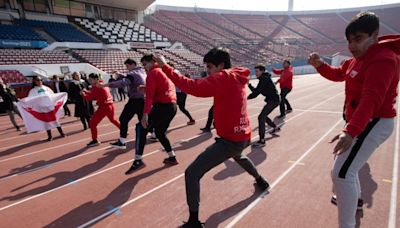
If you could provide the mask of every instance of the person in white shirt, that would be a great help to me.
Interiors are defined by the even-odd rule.
[[[48,87],[44,85],[41,78],[37,76],[34,76],[32,80],[32,88],[29,92],[28,97],[31,97],[43,95],[50,95],[55,93]],[[61,137],[65,137],[65,134],[64,134],[60,124],[58,122],[58,125],[57,129],[59,132]],[[52,135],[51,130],[47,130],[47,133],[48,137],[47,141],[52,141]]]

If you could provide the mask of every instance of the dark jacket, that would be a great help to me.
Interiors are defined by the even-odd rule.
[[[12,89],[6,88],[4,89],[0,87],[1,91],[0,90],[0,95],[2,98],[4,103],[4,107],[6,110],[13,111],[14,109],[14,107],[13,102],[17,102],[18,100],[15,95],[15,94]]]
[[[75,81],[75,80],[70,83],[68,94],[70,101],[75,104],[75,117],[83,117],[87,116],[90,117],[93,113],[94,109],[91,101],[86,101],[80,94],[80,92],[84,89],[89,89],[88,84],[85,82],[79,81]]]
[[[68,92],[68,91],[67,87],[63,81],[59,81],[59,89],[60,91],[58,92],[64,92]],[[54,93],[57,93],[58,91],[57,92],[56,85],[56,81],[55,83],[53,80],[52,85],[51,87]]]
[[[247,99],[251,99],[255,98],[260,94],[261,94],[265,97],[265,101],[278,101],[279,103],[279,96],[275,86],[271,78],[271,76],[268,72],[264,72],[259,78],[259,82],[256,88],[254,87],[250,84],[248,86],[252,92],[250,95],[248,95]]]

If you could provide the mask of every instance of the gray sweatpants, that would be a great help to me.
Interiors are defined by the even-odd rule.
[[[249,145],[249,141],[241,142],[236,142],[230,141],[220,138],[216,138],[216,142],[210,146],[193,161],[185,171],[185,175],[186,193],[188,206],[190,211],[199,211],[200,193],[200,180],[203,176],[206,173],[213,168],[227,160],[227,159],[232,158],[244,169],[251,175],[255,178],[258,178],[260,176],[256,168],[251,160],[246,156],[242,154],[242,151]]]
[[[366,128],[354,141],[350,149],[336,157],[332,172],[332,178],[334,190],[337,196],[339,228],[354,228],[356,224],[356,214],[358,198],[361,198],[361,192],[358,174],[360,169],[362,168],[375,150],[384,142],[388,139],[392,132],[394,127],[394,118],[383,118],[379,119],[374,119],[368,124]]]

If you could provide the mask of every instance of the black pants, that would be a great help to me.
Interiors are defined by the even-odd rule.
[[[193,121],[193,119],[188,110],[185,109],[187,94],[182,92],[175,93],[177,94],[177,104],[179,108],[182,112],[183,113],[188,117],[190,121]]]
[[[81,116],[80,119],[83,125],[85,131],[89,126],[90,128],[90,117],[88,116]]]
[[[120,96],[121,100],[121,101],[126,99],[125,90],[124,88],[118,88],[118,92]]]
[[[58,128],[57,126],[57,129],[61,136],[65,135],[64,134],[62,129],[60,125]],[[48,138],[52,138],[52,135],[51,130],[47,130],[47,132]]]
[[[172,120],[176,114],[177,108],[175,103],[168,103],[164,104],[154,104],[150,112],[148,121],[149,125],[147,129],[143,128],[140,122],[136,126],[136,144],[135,146],[137,155],[143,155],[143,153],[146,141],[147,134],[149,130],[154,128],[155,134],[157,138],[160,142],[164,148],[166,152],[171,152],[172,148],[169,140],[166,135],[166,132]]]
[[[263,108],[261,112],[258,117],[259,130],[259,134],[260,140],[264,139],[265,137],[265,123],[266,123],[271,127],[275,128],[276,126],[276,124],[267,116],[279,105],[279,101],[277,100],[275,101],[267,101],[267,103]]]
[[[64,114],[70,116],[71,116],[71,112],[68,107],[66,103],[63,107],[64,111]]]
[[[195,159],[188,167],[185,172],[185,181],[187,202],[189,207],[189,211],[199,211],[200,193],[200,179],[209,171],[213,168],[217,166],[230,158],[232,158],[248,173],[255,178],[258,178],[260,176],[254,164],[246,155],[242,153],[245,148],[249,145],[249,141],[239,142],[235,142],[220,138],[216,138],[216,142],[210,146]]]
[[[286,96],[290,93],[292,89],[286,88],[281,88],[281,92],[280,97],[281,97],[280,106],[280,113],[282,116],[285,115],[285,111],[288,110],[292,110],[292,108],[289,102],[286,98]],[[286,109],[285,107],[286,104]]]
[[[209,109],[207,122],[205,128],[206,128],[210,129],[213,122],[213,112],[214,114],[213,110],[213,106],[212,105],[210,109]]]
[[[144,99],[140,98],[136,99],[132,99],[130,98],[124,107],[124,108],[119,118],[120,124],[120,137],[122,138],[126,138],[127,136],[128,129],[128,125],[130,121],[134,116],[136,114],[140,123],[141,120],[143,115],[144,105]]]

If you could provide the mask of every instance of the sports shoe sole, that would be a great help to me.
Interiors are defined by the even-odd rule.
[[[110,144],[111,147],[121,149],[126,149],[126,146],[122,146]]]

